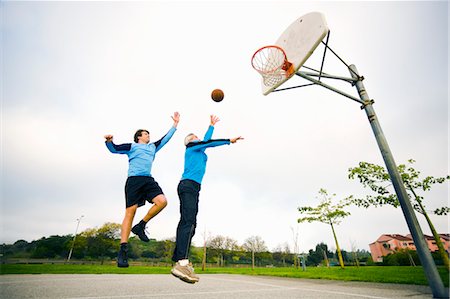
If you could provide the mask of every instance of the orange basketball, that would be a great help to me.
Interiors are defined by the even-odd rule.
[[[220,89],[214,89],[211,94],[211,98],[216,102],[221,102],[223,100],[224,96],[224,92]]]

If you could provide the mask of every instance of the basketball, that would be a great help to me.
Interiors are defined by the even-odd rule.
[[[223,100],[224,96],[224,92],[220,89],[214,89],[211,94],[211,98],[216,102],[221,102]]]

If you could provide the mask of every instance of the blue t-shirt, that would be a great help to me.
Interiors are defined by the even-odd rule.
[[[214,147],[223,145],[230,144],[230,139],[221,139],[211,140],[214,128],[213,126],[209,126],[203,141],[195,141],[191,142],[186,145],[185,157],[184,170],[181,180],[189,179],[201,184],[204,175],[206,170],[207,156],[205,150],[210,147]]]
[[[146,144],[138,143],[129,143],[117,145],[112,142],[105,142],[107,147],[111,153],[120,154],[127,154],[129,162],[128,177],[135,176],[151,176],[151,170],[155,155],[171,138],[177,129],[173,126],[164,137],[159,140],[153,143]]]

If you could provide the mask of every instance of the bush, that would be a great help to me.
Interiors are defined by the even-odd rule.
[[[383,258],[383,265],[392,266],[403,266],[420,265],[420,261],[416,252],[416,251],[407,250],[403,249],[401,249],[393,253],[388,255]]]

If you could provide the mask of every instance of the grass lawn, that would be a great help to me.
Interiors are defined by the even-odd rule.
[[[223,273],[227,274],[260,275],[299,278],[322,279],[353,281],[358,281],[407,284],[428,285],[424,272],[422,267],[372,266],[358,267],[347,267],[343,269],[336,267],[327,268],[323,267],[308,267],[305,272],[300,269],[290,268],[256,268],[254,271],[249,268],[208,268],[202,272],[199,266],[195,271],[199,274],[219,274]],[[0,267],[0,274],[170,274],[170,267],[132,266],[128,268],[119,268],[114,264],[97,265],[69,264],[2,264]],[[449,287],[449,273],[441,267],[438,269],[445,286]]]

